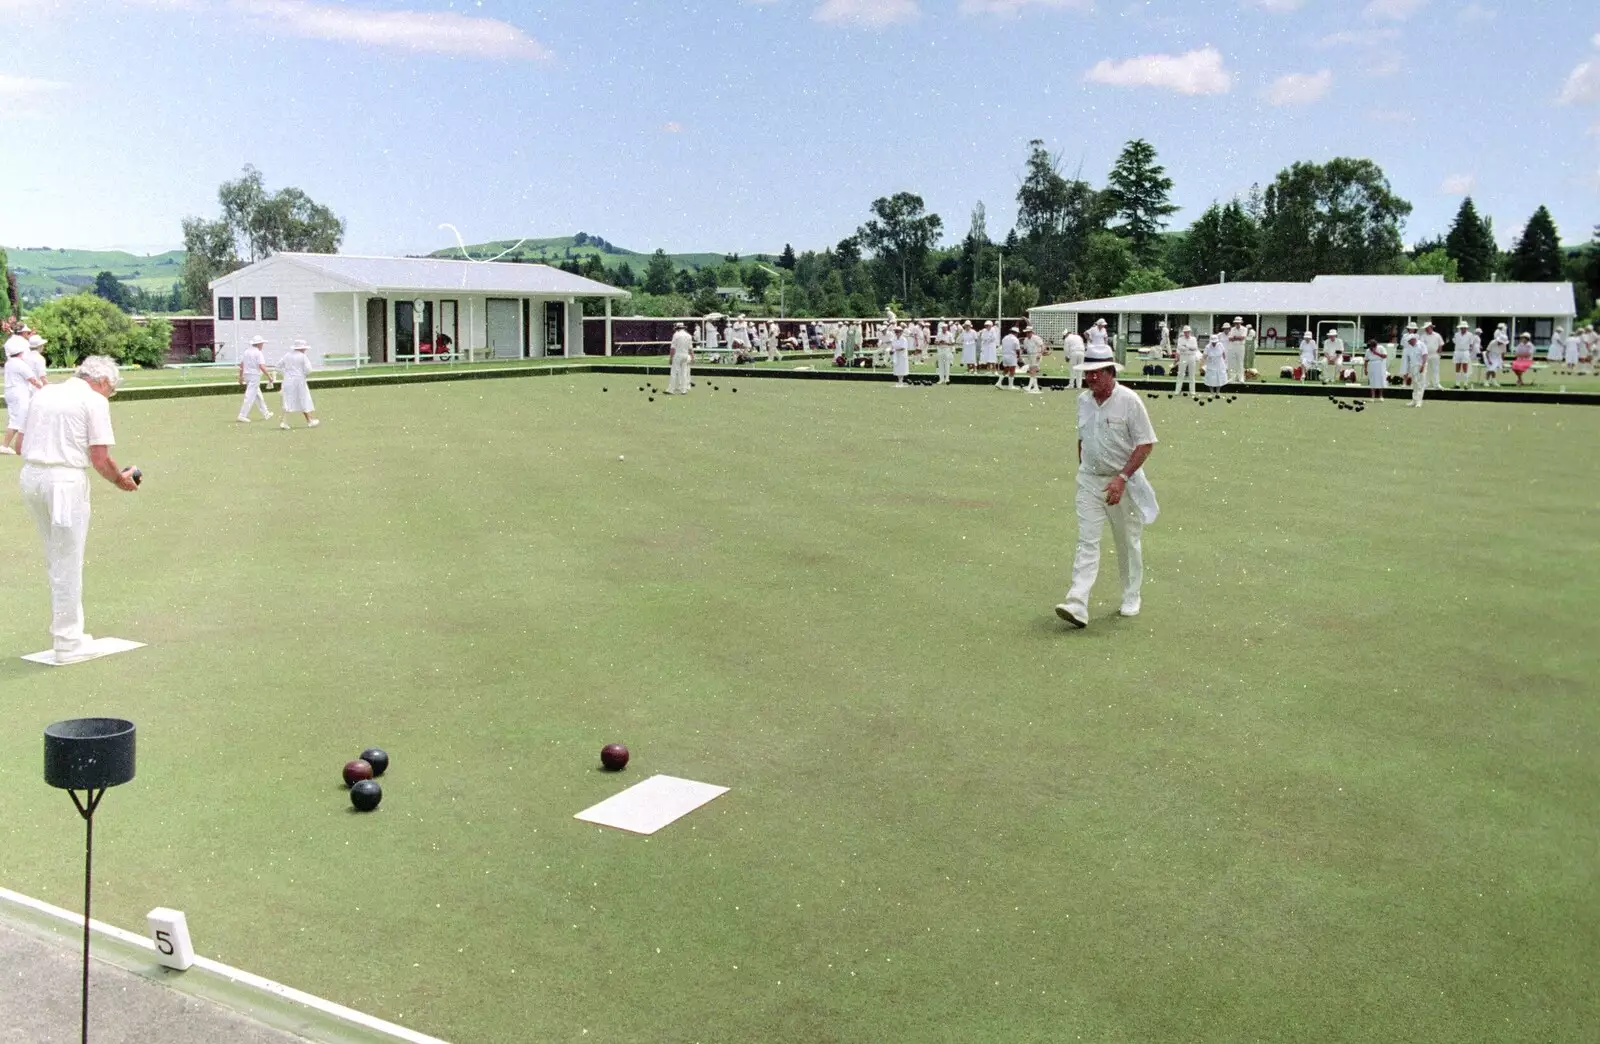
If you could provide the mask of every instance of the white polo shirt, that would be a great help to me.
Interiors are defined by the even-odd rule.
[[[23,443],[23,458],[27,464],[85,469],[90,466],[89,447],[115,445],[108,400],[75,375],[64,382],[47,386],[36,391],[30,403]]]
[[[259,346],[251,346],[243,352],[241,359],[243,378],[247,384],[259,383],[266,365],[264,353]]]
[[[1098,475],[1110,476],[1119,472],[1126,466],[1136,447],[1158,441],[1146,409],[1137,393],[1119,382],[1103,404],[1096,402],[1092,391],[1083,391],[1078,400],[1078,435],[1082,449],[1080,469]]]
[[[24,355],[15,355],[7,358],[4,364],[4,393],[8,400],[16,395],[22,396],[24,402],[28,395],[34,391],[34,386],[31,382],[33,375],[33,369]]]

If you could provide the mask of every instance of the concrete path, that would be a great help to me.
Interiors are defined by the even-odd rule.
[[[274,1029],[214,1002],[187,995],[151,979],[96,959],[92,961],[90,981],[90,1040],[98,1044],[304,1044],[309,1038]],[[80,1040],[82,963],[78,943],[0,921],[0,1044],[64,1044]]]

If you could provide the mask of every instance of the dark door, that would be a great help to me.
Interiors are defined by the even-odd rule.
[[[374,363],[388,363],[387,352],[387,300],[380,298],[369,298],[367,302],[367,328],[366,345],[368,360]]]
[[[545,354],[549,356],[565,356],[565,303],[557,301],[547,301],[545,305]]]

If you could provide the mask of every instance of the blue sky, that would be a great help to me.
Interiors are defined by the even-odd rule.
[[[1371,156],[1414,207],[1406,239],[1442,234],[1467,189],[1506,241],[1541,202],[1550,206],[1565,241],[1584,241],[1600,216],[1600,10],[1593,3],[1496,0],[1217,0],[1129,3],[1112,0],[690,0],[686,2],[437,0],[0,0],[0,38],[13,40],[0,81],[0,244],[156,250],[179,246],[184,215],[216,216],[215,186],[253,162],[272,188],[295,184],[347,219],[346,252],[420,252],[450,245],[452,223],[467,240],[591,232],[633,249],[772,251],[830,246],[864,221],[872,198],[904,190],[919,193],[957,239],[981,200],[997,237],[1010,227],[1028,139],[1042,137],[1070,172],[1101,185],[1124,140],[1151,140],[1175,181],[1176,227],[1297,160]]]

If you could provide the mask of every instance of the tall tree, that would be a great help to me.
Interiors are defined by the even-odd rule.
[[[645,269],[642,289],[648,294],[661,295],[673,292],[674,286],[675,267],[663,248],[658,248],[652,255]]]
[[[5,318],[17,314],[20,304],[15,300],[11,289],[14,278],[8,266],[8,258],[4,249],[0,247],[0,318]]]
[[[786,243],[783,250],[776,262],[778,267],[788,270],[793,271],[796,264],[796,256],[791,244]]]
[[[875,217],[860,227],[857,234],[859,239],[885,261],[899,269],[900,300],[910,306],[911,272],[920,267],[942,231],[942,220],[937,214],[925,213],[923,199],[914,193],[902,192],[890,197],[881,197],[873,202],[872,209]]]
[[[1026,172],[1017,196],[1018,208],[1017,224],[1007,242],[1008,262],[1016,245],[1043,299],[1055,299],[1069,285],[1076,260],[1084,255],[1090,233],[1103,229],[1107,210],[1103,198],[1084,180],[1067,178],[1059,172],[1059,158],[1046,150],[1041,139],[1030,140]]]
[[[1529,220],[1522,234],[1515,243],[1508,259],[1507,272],[1512,280],[1526,282],[1558,282],[1563,280],[1564,260],[1556,227],[1547,208],[1541,204]]]
[[[1306,281],[1319,274],[1381,274],[1401,271],[1404,262],[1400,227],[1413,206],[1393,193],[1381,167],[1367,159],[1336,158],[1323,165],[1301,161],[1280,172],[1263,195],[1262,240],[1257,263],[1259,278]]]
[[[93,292],[98,296],[112,303],[124,312],[132,311],[132,297],[127,286],[122,283],[111,271],[102,271],[97,275]]]
[[[1144,265],[1153,265],[1159,260],[1161,252],[1160,236],[1168,218],[1180,208],[1170,202],[1173,180],[1166,176],[1165,168],[1156,162],[1156,150],[1142,138],[1127,142],[1110,174],[1106,191],[1107,203],[1118,223],[1114,229],[1131,241],[1136,258]]]
[[[1493,236],[1491,220],[1478,214],[1472,199],[1469,195],[1463,201],[1445,239],[1445,251],[1455,261],[1460,279],[1466,282],[1486,282],[1498,267],[1499,251]]]
[[[1236,280],[1252,278],[1255,274],[1259,249],[1260,228],[1240,201],[1233,200],[1225,205],[1213,203],[1191,227],[1177,251],[1177,276],[1185,285],[1199,285],[1218,282],[1225,277]]]

